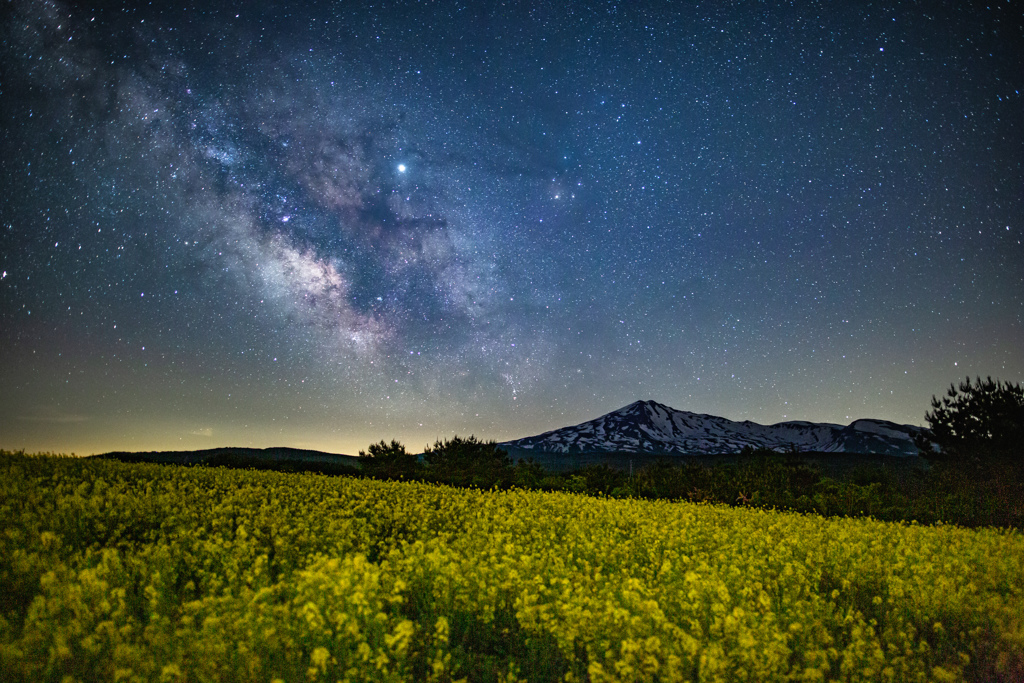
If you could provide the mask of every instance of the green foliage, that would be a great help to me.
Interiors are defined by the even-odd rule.
[[[517,462],[513,469],[513,485],[519,488],[530,489],[539,489],[544,488],[543,484],[549,473],[543,466],[537,463],[532,458],[527,460],[521,460]]]
[[[474,436],[463,438],[456,435],[450,440],[436,441],[434,445],[426,448],[423,455],[426,465],[427,475],[430,480],[462,486],[475,486],[479,487],[506,486],[511,485],[513,473],[511,462],[506,452],[498,447],[495,441],[480,441]]]
[[[711,465],[693,461],[663,460],[636,469],[630,477],[629,471],[602,466],[592,466],[572,471],[554,473],[533,462],[520,461],[514,470],[514,484],[520,488],[566,491],[604,497],[683,501],[727,504],[732,506],[782,509],[832,516],[870,516],[881,520],[926,523],[950,523],[970,527],[994,526],[1024,529],[1024,482],[1002,475],[999,470],[972,471],[943,467],[923,468],[899,460],[880,465],[866,464],[826,474],[822,468],[785,454],[771,452],[739,459],[736,463]]]
[[[931,430],[930,438],[919,439],[918,445],[924,456],[934,460],[964,463],[989,463],[995,460],[1019,460],[1024,446],[1024,389],[1020,384],[977,378],[973,385],[969,377],[957,386],[951,385],[942,399],[932,396],[931,411],[924,414]]]
[[[416,455],[407,452],[403,444],[393,439],[389,444],[382,440],[378,443],[370,445],[367,450],[359,452],[363,472],[370,476],[381,479],[392,479],[396,480],[417,478],[423,471]]]
[[[1016,531],[902,524],[700,504],[600,498],[564,493],[471,490],[425,484],[207,467],[171,467],[104,460],[33,457],[0,452],[0,679],[6,682],[177,681],[181,683],[271,681],[481,681],[823,681],[1024,681],[1020,599],[1024,592],[1024,538]],[[724,492],[742,486],[803,486],[784,458],[765,467],[755,461],[719,468],[658,466],[681,483],[703,476],[709,489]],[[865,470],[844,483],[822,478],[809,488],[829,504],[865,491],[881,500],[902,485],[897,476]],[[637,486],[641,475],[594,467],[565,477],[568,486]]]

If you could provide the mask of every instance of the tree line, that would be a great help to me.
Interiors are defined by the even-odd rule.
[[[530,460],[515,462],[495,442],[457,436],[437,441],[418,457],[396,440],[373,444],[360,453],[361,474],[381,479],[420,480],[459,486],[561,490],[604,496],[656,498],[773,507],[831,515],[867,515],[895,521],[950,522],[971,526],[994,525],[1024,528],[1024,391],[1020,384],[979,378],[951,385],[943,399],[933,397],[925,418],[929,428],[916,443],[929,468],[899,468],[884,466],[860,466],[843,476],[827,476],[816,466],[794,454],[782,454],[765,449],[745,450],[736,464],[712,465],[668,459],[641,467],[634,473],[602,465],[555,473]]]

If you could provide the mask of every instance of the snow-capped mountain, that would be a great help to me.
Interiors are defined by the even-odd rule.
[[[868,453],[901,456],[915,456],[919,453],[912,439],[924,428],[873,419],[859,419],[848,425],[794,421],[763,425],[749,421],[737,422],[720,417],[677,410],[653,401],[637,401],[618,410],[581,424],[507,442],[499,445],[539,453],[628,453],[693,455],[737,453],[747,446],[782,451],[853,453]]]

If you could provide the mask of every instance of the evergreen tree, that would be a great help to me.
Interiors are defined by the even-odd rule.
[[[972,385],[969,377],[957,386],[951,385],[942,399],[933,396],[931,403],[932,410],[924,415],[932,432],[919,438],[917,444],[924,456],[934,460],[953,462],[966,461],[978,463],[996,460],[1024,460],[1021,456],[1024,452],[1024,390],[1021,385],[1008,382],[994,381],[989,377],[983,382],[979,376]]]
[[[403,444],[393,439],[390,444],[383,441],[369,446],[367,451],[359,451],[361,467],[363,471],[371,476],[382,479],[409,479],[416,478],[422,469],[416,455],[407,452]]]
[[[456,435],[450,440],[436,441],[434,445],[426,448],[423,455],[429,477],[434,480],[463,486],[468,485],[487,487],[498,485],[505,486],[511,483],[512,473],[511,461],[506,452],[498,447],[495,441],[479,441],[474,435],[464,439]]]

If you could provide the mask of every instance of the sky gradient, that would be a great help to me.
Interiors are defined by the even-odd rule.
[[[414,450],[455,434],[509,440],[588,420],[642,398],[735,420],[848,422],[864,416],[922,425],[930,397],[967,375],[1024,380],[1024,100],[1024,19],[1014,3],[847,3],[319,2],[73,3],[15,0],[4,3],[0,81],[0,448],[87,453],[239,446],[293,446],[352,454],[381,439],[397,438]]]

